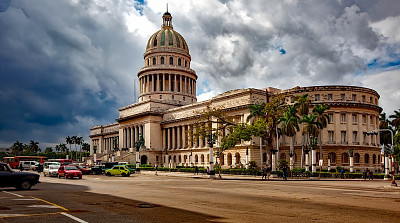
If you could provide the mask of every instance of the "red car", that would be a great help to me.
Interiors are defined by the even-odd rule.
[[[79,177],[79,179],[82,179],[82,172],[75,166],[71,165],[68,165],[64,166],[60,166],[60,168],[58,170],[58,178],[64,177],[65,179],[70,178],[72,179],[74,177]]]

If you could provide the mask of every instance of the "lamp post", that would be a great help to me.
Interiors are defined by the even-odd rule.
[[[213,145],[215,142],[215,134],[209,134],[208,136],[209,152],[209,162],[210,168],[209,172],[210,178],[215,178],[214,164],[213,149]]]
[[[249,151],[247,146],[246,149],[246,169],[249,169]]]
[[[139,173],[140,173],[140,167],[139,169],[140,164],[139,157],[140,159],[139,154],[141,146],[142,147],[144,147],[145,143],[145,142],[141,133],[139,133],[139,139],[136,143],[135,141],[136,155],[136,172]]]
[[[114,162],[114,151],[118,149],[117,141],[117,137],[115,137],[117,136],[113,137],[113,143],[114,147],[113,145],[112,156],[112,162]]]
[[[97,164],[97,146],[93,146],[93,150],[94,154],[93,153],[94,164]]]
[[[391,145],[389,149],[389,152],[384,151],[385,158],[384,161],[385,171],[385,175],[384,179],[386,180],[390,180],[391,179],[387,177],[389,174],[389,160],[388,153],[392,154],[394,152],[393,147],[393,141],[394,143],[393,136],[393,131],[389,129],[380,129],[378,130],[374,130],[365,134],[370,135],[378,135],[378,132],[382,132],[386,131],[391,133]]]

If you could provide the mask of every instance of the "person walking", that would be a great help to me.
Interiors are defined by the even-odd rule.
[[[341,179],[344,179],[344,169],[343,167],[340,171],[341,177]]]
[[[271,169],[270,166],[267,166],[266,173],[267,171],[267,180],[271,179],[270,178],[271,173]]]
[[[364,169],[362,176],[365,181],[367,177],[367,171],[368,170]]]
[[[285,180],[287,180],[287,174],[286,176],[287,167],[285,164],[282,169],[282,173],[284,181]]]
[[[156,163],[155,165],[155,175],[158,176],[158,172],[157,174],[158,169],[158,165]]]
[[[198,171],[199,171],[197,166],[195,166],[195,173],[193,174],[198,175]]]
[[[267,177],[267,172],[266,167],[263,167],[262,172],[262,180],[266,179]]]

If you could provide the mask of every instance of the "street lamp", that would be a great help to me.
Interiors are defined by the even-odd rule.
[[[213,159],[213,145],[215,142],[215,133],[213,134],[210,133],[207,138],[208,138],[209,152],[210,155],[209,156],[210,168],[209,172],[210,178],[215,178],[214,164]]]
[[[353,148],[350,148],[349,152],[350,156],[350,172],[353,173],[354,171],[354,160],[353,155],[354,153]]]
[[[145,142],[141,133],[139,133],[139,139],[136,143],[135,141],[136,155],[136,172],[139,173],[140,173],[140,169],[139,167],[140,163],[139,158],[139,152],[141,147],[144,147],[145,143]]]
[[[118,138],[116,136],[114,137],[113,138],[113,143],[112,158],[112,162],[114,162],[114,151],[117,150],[118,146],[117,141]]]
[[[378,135],[378,131],[381,132],[387,131],[391,133],[391,145],[389,153],[392,154],[394,152],[393,147],[393,131],[389,129],[380,129],[378,130],[374,130],[365,134],[370,135]],[[385,175],[384,179],[387,180],[391,179],[386,177],[389,175],[389,159],[388,154],[385,150],[384,153],[385,157],[384,161],[385,171]]]

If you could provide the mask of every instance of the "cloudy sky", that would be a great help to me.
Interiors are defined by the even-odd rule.
[[[263,88],[269,86],[284,89],[301,86],[338,84],[363,86],[377,90],[381,96],[380,104],[388,114],[400,108],[400,5],[398,0],[387,1],[367,0],[307,0],[303,1],[291,0],[219,0],[169,0],[169,11],[173,17],[174,29],[183,35],[189,46],[192,59],[192,67],[199,75],[197,96],[202,101],[225,91],[240,88]],[[137,71],[144,65],[143,56],[148,38],[160,28],[167,1],[159,0],[132,1],[104,0],[0,0],[0,147],[7,147],[18,140],[28,144],[30,140],[38,141],[41,147],[65,142],[65,136],[82,135],[87,143],[90,127],[114,122],[118,115],[118,108],[136,102],[134,84],[137,80]]]

